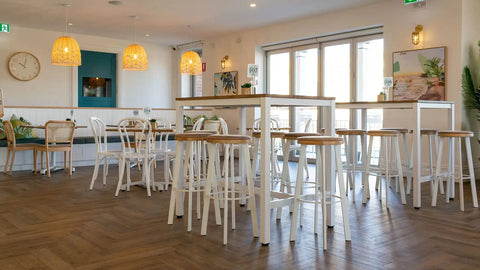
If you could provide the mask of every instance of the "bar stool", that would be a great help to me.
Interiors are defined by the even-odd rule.
[[[385,187],[386,193],[386,208],[389,208],[388,191],[389,183],[391,177],[398,176],[400,186],[401,200],[402,204],[406,204],[405,193],[401,160],[400,156],[399,143],[400,132],[393,130],[371,130],[366,133],[369,137],[368,152],[366,160],[364,179],[364,189],[362,202],[365,203],[370,196],[368,176],[371,172],[371,160],[374,137],[379,137],[381,141],[381,145],[380,152],[378,170],[373,172],[376,176],[380,178],[379,185],[379,196],[381,202],[382,200],[382,187],[381,178],[384,174],[386,183]],[[397,175],[392,174],[393,172],[390,167],[390,159],[391,155],[389,154],[392,150],[392,144],[394,145],[395,157],[395,164]]]
[[[179,208],[183,209],[184,193],[188,193],[188,224],[187,231],[191,231],[192,227],[192,200],[193,192],[197,192],[197,216],[200,220],[200,201],[199,192],[201,192],[201,162],[200,160],[202,148],[202,142],[206,141],[207,137],[213,135],[208,132],[194,132],[190,133],[175,134],[176,146],[176,154],[174,171],[169,209],[168,224],[173,224],[173,218],[175,207],[177,205],[177,217],[181,217],[183,215],[183,211],[179,212]],[[184,183],[184,179],[188,179],[188,183]],[[184,144],[186,144],[186,149],[184,154]]]
[[[322,210],[323,249],[327,250],[326,233],[327,226],[326,221],[326,203],[335,203],[333,199],[339,199],[341,203],[345,237],[345,241],[351,241],[350,231],[347,207],[341,159],[340,146],[343,142],[343,139],[339,137],[321,136],[307,136],[298,138],[298,143],[301,144],[299,163],[298,167],[302,168],[306,162],[306,149],[307,145],[314,145],[316,149],[316,174],[314,186],[315,194],[304,194],[303,183],[303,170],[298,168],[297,173],[297,178],[295,190],[294,203],[290,234],[290,241],[295,241],[297,222],[300,203],[313,203],[315,207],[314,220],[314,231],[317,235],[317,219],[318,205],[320,202]],[[340,195],[334,195],[335,185],[332,186],[330,191],[326,191],[325,160],[325,146],[330,146],[335,153],[335,162],[338,175],[338,182]],[[321,189],[321,199],[319,200],[319,189]],[[327,197],[330,200],[327,202]]]
[[[292,143],[298,140],[298,138],[306,136],[322,136],[322,133],[316,133],[294,132],[288,132],[283,135],[283,158],[282,175],[280,188],[280,192],[292,194],[291,185],[289,166],[288,162],[290,153],[292,149]],[[307,174],[307,178],[309,178],[308,167],[307,161],[303,168],[299,167],[297,169],[304,169]],[[281,207],[277,209],[277,219],[281,219]]]
[[[430,182],[431,190],[431,194],[433,195],[435,175],[434,166],[435,162],[433,158],[433,151],[435,151],[435,157],[438,158],[437,137],[437,129],[421,129],[420,134],[427,137],[428,143],[428,148],[429,154],[428,152],[429,162],[428,171],[428,175],[422,176],[421,178],[421,182]],[[440,185],[440,193],[444,195],[443,181]],[[407,182],[407,195],[411,188]],[[413,158],[410,159],[411,163],[413,167]],[[421,151],[421,148],[418,149]]]
[[[454,188],[455,182],[457,179],[459,183],[460,205],[460,210],[464,212],[464,200],[463,183],[464,179],[468,179],[470,182],[472,193],[473,206],[477,209],[478,205],[472,155],[470,141],[470,137],[473,137],[474,133],[469,131],[450,130],[448,131],[438,131],[439,145],[434,188],[432,198],[432,206],[436,206],[437,200],[438,185],[441,178],[446,178],[447,182],[446,199],[446,203],[449,203],[450,197],[454,197]],[[448,161],[448,168],[446,173],[441,174],[441,164],[443,149],[443,144],[446,139],[448,148],[449,146]],[[467,157],[469,175],[463,175],[462,159],[462,137],[465,141],[465,146]],[[458,157],[455,157],[458,161],[458,175],[455,175],[454,171],[455,167],[454,161],[455,150],[452,145],[456,141]]]
[[[352,192],[352,202],[355,202],[355,179],[357,168],[363,171],[365,165],[364,158],[367,151],[366,148],[366,131],[359,129],[337,129],[336,134],[342,137],[345,143],[346,163],[344,169],[347,174],[346,187],[347,197],[348,195],[349,179]],[[357,156],[356,158],[357,140],[359,137],[362,150],[362,166],[357,167]]]
[[[210,199],[213,198],[214,200],[215,213],[217,225],[221,225],[219,203],[222,199],[224,206],[224,230],[223,245],[227,244],[228,218],[228,202],[231,201],[232,221],[232,229],[236,230],[235,215],[235,201],[248,198],[254,237],[258,237],[258,229],[253,178],[250,162],[250,156],[248,150],[248,145],[251,137],[243,135],[212,135],[207,138],[209,156],[210,160],[208,167],[207,180],[205,186],[203,216],[201,230],[201,235],[206,235],[207,231],[208,218]],[[239,159],[244,161],[247,180],[247,186],[235,184],[234,163],[234,157],[233,153],[234,145],[238,145],[241,149],[240,153],[245,155]],[[217,157],[219,154],[219,144],[225,145],[224,157],[225,169],[223,185],[223,191],[219,192],[217,188],[217,179],[221,177],[218,171],[215,167],[220,167],[220,163]]]
[[[407,142],[407,134],[412,134],[413,132],[414,131],[406,128],[382,128],[382,130],[391,130],[398,131],[402,137],[402,141],[404,156],[403,163],[402,161],[403,174],[407,179],[407,183],[406,194],[410,194],[412,183],[413,172],[412,168],[413,164],[412,160],[413,158],[413,151],[410,151],[410,154],[409,154]],[[395,189],[398,194],[398,188],[399,184],[398,179],[395,183]],[[412,139],[411,150],[413,149],[413,141]]]
[[[278,160],[278,148],[275,147],[275,140],[280,139],[282,147],[284,143],[283,136],[287,132],[277,131],[270,131],[271,143],[271,174],[272,178],[271,183],[271,188],[273,191],[276,178],[277,179],[281,179],[281,175],[280,168]],[[260,149],[260,145],[261,131],[253,131],[252,135],[254,143],[253,153],[252,166],[252,170],[255,177],[257,169],[257,164],[259,160],[259,156],[258,154]]]

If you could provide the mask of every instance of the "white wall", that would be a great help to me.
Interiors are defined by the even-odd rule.
[[[247,64],[252,63],[262,64],[264,57],[258,53],[258,47],[262,45],[315,36],[323,35],[376,25],[383,25],[385,45],[384,52],[384,76],[392,76],[392,52],[403,50],[441,46],[447,46],[447,60],[448,64],[446,94],[447,99],[456,102],[456,120],[457,128],[460,128],[462,104],[461,86],[462,48],[461,44],[462,10],[461,1],[442,0],[428,1],[426,9],[414,9],[412,5],[404,6],[403,1],[393,0],[386,0],[382,2],[362,7],[324,14],[302,19],[223,36],[204,41],[202,61],[207,63],[207,70],[203,75],[203,90],[205,95],[213,95],[213,73],[222,71],[219,61],[226,55],[230,56],[225,71],[239,71],[239,84],[249,80],[246,76]],[[411,44],[411,33],[417,24],[424,25],[423,42],[417,46]],[[408,117],[402,115],[402,119],[394,119],[399,125],[408,123]],[[432,124],[442,124],[444,120],[431,117]]]
[[[54,41],[65,33],[18,27],[12,24],[10,33],[0,33],[0,87],[3,91],[5,104],[10,105],[35,106],[77,106],[77,67],[68,67],[51,65],[51,51]],[[145,48],[148,58],[148,71],[122,71],[122,59],[124,49],[134,41],[121,40],[85,35],[72,34],[79,44],[81,50],[86,50],[113,53],[117,53],[117,107],[142,107],[146,106],[155,107],[172,108],[172,52],[171,47],[144,43],[140,44]],[[27,51],[33,53],[39,60],[41,64],[41,71],[38,77],[31,81],[23,82],[16,80],[9,74],[6,63],[11,55],[19,51]]]

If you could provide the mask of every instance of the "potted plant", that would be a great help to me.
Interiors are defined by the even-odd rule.
[[[243,95],[250,95],[251,93],[251,83],[247,82],[241,85],[242,92],[240,93]]]
[[[384,92],[380,92],[378,96],[377,94],[377,101],[382,102],[380,101],[385,101],[386,99],[385,100],[385,96]]]
[[[149,118],[150,124],[153,129],[157,127],[156,119],[152,119],[154,118],[150,119]]]

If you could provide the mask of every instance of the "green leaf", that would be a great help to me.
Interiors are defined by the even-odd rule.
[[[397,60],[393,65],[393,72],[395,73],[400,71],[400,64]]]

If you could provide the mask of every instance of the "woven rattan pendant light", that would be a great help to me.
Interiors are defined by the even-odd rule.
[[[70,8],[70,4],[64,4],[66,16],[65,28],[65,32],[66,32],[65,36],[59,37],[54,43],[52,50],[51,56],[51,60],[52,64],[56,65],[65,66],[81,66],[81,54],[79,46],[76,40],[69,36],[68,35],[68,8]]]
[[[128,46],[125,50],[123,56],[122,66],[124,70],[137,71],[143,71],[148,69],[148,65],[147,56],[145,49],[140,45],[135,43]],[[136,24],[135,22],[137,18],[136,16],[130,16],[134,21],[134,42],[136,39]]]
[[[197,52],[191,51],[186,51],[182,56],[180,63],[180,72],[181,74],[190,75],[201,75],[202,73],[202,65],[200,57]]]
[[[189,75],[201,75],[202,73],[202,65],[200,57],[197,52],[193,51],[189,50],[191,51],[187,51],[182,55],[179,68],[180,74]],[[189,30],[192,35],[192,30],[191,25],[186,25]]]

